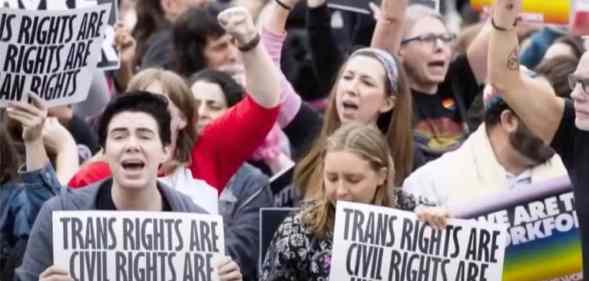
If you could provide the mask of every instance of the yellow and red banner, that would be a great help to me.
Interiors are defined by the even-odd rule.
[[[571,5],[572,0],[522,0],[522,14],[526,20],[563,25],[568,25],[572,6]],[[470,0],[471,7],[477,11],[482,11],[486,8],[490,7],[494,4],[494,0]]]

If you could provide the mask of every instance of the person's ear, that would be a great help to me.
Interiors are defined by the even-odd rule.
[[[519,120],[511,110],[503,110],[501,113],[500,118],[501,127],[509,133],[512,133],[516,131],[518,126]]]
[[[394,109],[394,108],[396,104],[396,97],[394,96],[387,96],[384,100],[383,105],[380,107],[379,112],[382,113],[388,112]]]

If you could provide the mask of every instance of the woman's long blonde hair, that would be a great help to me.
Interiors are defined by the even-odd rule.
[[[412,130],[413,106],[412,96],[410,91],[405,73],[398,60],[394,58],[398,66],[397,88],[393,90],[389,78],[385,77],[386,94],[395,97],[395,107],[390,111],[380,114],[377,121],[377,125],[380,130],[385,136],[390,152],[396,166],[396,170],[394,184],[400,186],[413,169],[413,158],[414,142]],[[294,177],[294,182],[296,186],[306,199],[315,199],[321,182],[321,176],[319,173],[319,165],[321,161],[321,152],[326,142],[327,136],[333,134],[335,130],[341,126],[341,121],[337,112],[336,99],[337,83],[336,83],[332,89],[329,99],[329,104],[323,119],[323,126],[317,139],[307,155],[299,162],[295,170]],[[337,81],[341,79],[342,71],[345,67],[345,64],[340,70]],[[363,53],[357,56],[363,56],[374,57],[369,54]]]
[[[333,229],[335,218],[335,208],[334,203],[327,198],[323,176],[323,162],[327,153],[342,151],[350,152],[369,162],[370,166],[375,172],[380,172],[383,168],[388,172],[384,184],[377,187],[372,204],[380,206],[397,207],[397,198],[393,196],[395,187],[394,183],[395,171],[395,166],[389,150],[388,145],[382,133],[376,127],[355,122],[341,126],[331,136],[327,138],[324,146],[321,150],[320,157],[320,171],[321,178],[319,198],[303,211],[303,222],[312,232],[314,236],[322,239]]]

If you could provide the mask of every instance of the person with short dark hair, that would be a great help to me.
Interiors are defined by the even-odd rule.
[[[170,129],[171,116],[167,109],[167,101],[164,97],[146,92],[136,91],[115,98],[109,103],[100,119],[98,130],[99,141],[104,148],[104,156],[112,172],[112,178],[97,183],[78,191],[69,190],[47,202],[41,210],[33,228],[22,265],[17,270],[18,280],[72,280],[67,270],[53,266],[52,240],[52,215],[55,210],[107,210],[164,211],[206,213],[203,209],[195,205],[190,198],[157,181],[158,166],[167,159],[171,140]],[[225,257],[216,269],[223,268],[219,273],[222,280],[242,280],[239,266],[229,258]]]
[[[517,114],[499,97],[491,97],[485,101],[484,123],[467,138],[459,149],[445,154],[421,167],[408,177],[403,186],[404,190],[437,205],[444,206],[456,206],[479,200],[497,193],[520,188],[552,179],[568,176],[560,157],[553,150],[534,134],[530,130]],[[484,91],[491,91],[491,87],[487,86]]]
[[[218,15],[225,6],[217,3],[212,3],[204,7],[198,7],[190,8],[177,19],[173,27],[173,39],[174,49],[173,54],[176,72],[184,77],[188,77],[206,68],[219,70],[221,67],[241,64],[239,56],[239,51],[231,36],[227,33],[219,23],[217,19]]]

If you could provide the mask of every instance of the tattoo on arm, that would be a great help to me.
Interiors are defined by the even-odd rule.
[[[518,56],[519,52],[518,48],[516,47],[510,54],[507,60],[507,66],[508,70],[515,71],[517,71],[519,68],[519,60]]]

